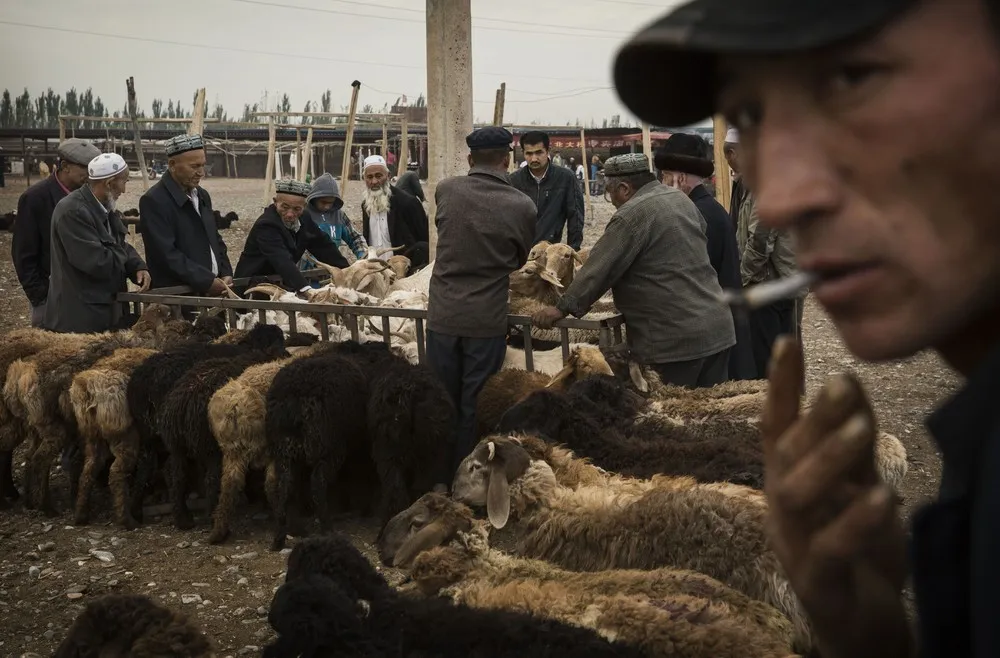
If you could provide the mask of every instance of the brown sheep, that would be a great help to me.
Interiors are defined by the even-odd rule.
[[[527,262],[537,262],[539,266],[544,267],[546,266],[547,249],[553,244],[547,240],[542,240],[532,246],[528,253]]]
[[[492,376],[486,383],[477,400],[476,416],[477,436],[484,436],[495,428],[506,411],[533,392],[545,388],[562,391],[576,381],[598,375],[614,375],[599,348],[583,345],[573,350],[561,371],[551,377],[537,372],[515,369],[502,370]]]
[[[97,469],[109,453],[115,458],[110,469],[109,485],[113,495],[116,522],[129,529],[136,528],[136,523],[129,511],[129,482],[138,459],[139,440],[126,399],[128,381],[133,371],[157,351],[146,348],[122,348],[95,363],[93,368],[79,373],[74,377],[69,393],[80,435],[85,447],[85,461],[76,499],[75,522],[79,526],[88,523],[90,508],[89,501]]]
[[[379,535],[379,554],[385,565],[406,569],[418,589],[426,596],[443,595],[454,602],[479,608],[515,610],[594,629],[602,635],[643,649],[648,655],[666,658],[781,657],[791,653],[792,624],[770,605],[750,598],[698,572],[667,568],[652,570],[612,570],[582,573],[566,571],[543,561],[508,556],[488,546],[488,524],[474,520],[468,507],[438,494],[428,494],[392,519]]]
[[[813,641],[806,615],[795,597],[768,542],[765,530],[766,506],[695,483],[691,478],[655,478],[647,490],[622,492],[606,487],[581,487],[573,491],[558,485],[550,465],[533,459],[515,439],[497,438],[482,441],[460,466],[452,486],[455,500],[477,507],[485,506],[491,525],[502,529],[513,516],[520,535],[519,554],[545,560],[574,571],[597,571],[609,569],[653,569],[667,566],[702,572],[755,599],[773,605],[794,624],[797,649],[808,650]]]
[[[577,266],[583,264],[577,251],[567,244],[563,243],[557,243],[549,246],[546,250],[546,254],[544,263],[546,268],[554,272],[565,290],[573,281]]]
[[[53,658],[79,658],[83,656],[99,656],[103,658],[208,658],[213,655],[212,642],[183,615],[161,606],[145,596],[132,594],[108,594],[90,602],[74,622],[67,635],[54,654]]]

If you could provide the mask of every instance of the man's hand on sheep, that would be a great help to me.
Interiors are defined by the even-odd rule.
[[[565,314],[553,305],[540,310],[532,315],[532,325],[542,329],[548,329],[552,327],[554,323],[564,318]]]
[[[808,413],[800,414],[800,392],[804,369],[801,346],[789,336],[776,341],[770,366],[768,398],[761,423],[765,457],[765,488],[769,506],[768,533],[794,590],[810,615],[824,655],[843,657],[911,656],[912,640],[900,594],[906,574],[905,538],[890,488],[879,481],[874,462],[875,420],[864,391],[855,377],[840,374],[829,381]]]

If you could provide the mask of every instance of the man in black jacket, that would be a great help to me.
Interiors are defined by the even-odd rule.
[[[562,242],[564,229],[566,227],[566,243],[578,251],[582,243],[585,212],[583,195],[574,173],[564,167],[553,165],[549,157],[550,138],[545,132],[531,131],[521,136],[520,143],[528,165],[510,174],[509,179],[513,187],[527,194],[535,204],[537,216],[535,243],[544,240],[554,243]]]
[[[198,186],[204,174],[206,159],[203,141],[200,135],[179,135],[167,141],[168,170],[157,183],[142,196],[139,203],[140,218],[139,229],[141,233],[154,288],[182,285],[190,286],[199,295],[220,296],[226,292],[225,284],[231,284],[233,273],[225,244],[216,226],[210,194]]]
[[[363,233],[369,247],[375,250],[384,250],[394,246],[399,248],[395,253],[407,256],[411,262],[411,272],[427,265],[429,257],[429,231],[427,214],[419,199],[389,184],[389,171],[383,156],[373,155],[365,159],[363,165],[363,176],[366,187],[362,197]],[[386,250],[381,258],[386,259],[392,254]]]
[[[768,541],[809,621],[814,653],[830,658],[992,658],[1000,655],[1000,624],[996,624],[1000,582],[1000,326],[1000,173],[997,144],[1000,137],[1000,3],[995,0],[859,0],[852,2],[804,2],[800,0],[692,0],[659,19],[620,50],[613,71],[619,97],[634,115],[655,125],[688,125],[721,112],[739,129],[741,177],[752,194],[755,219],[763,230],[790,233],[798,267],[817,276],[810,291],[829,314],[847,348],[859,359],[872,362],[897,360],[931,349],[963,379],[961,389],[929,418],[928,426],[943,459],[938,498],[910,515],[912,534],[904,531],[896,492],[880,479],[876,466],[877,420],[864,386],[855,375],[836,374],[802,407],[803,354],[794,336],[778,340],[770,361],[768,398],[760,423],[766,478]],[[902,595],[908,582],[914,596]]]
[[[675,133],[655,153],[654,163],[663,184],[680,190],[689,196],[705,220],[708,252],[710,261],[717,274],[719,283],[723,290],[729,289],[740,290],[742,286],[739,255],[734,227],[728,212],[708,192],[702,182],[714,174],[714,164],[709,155],[710,147],[702,137],[684,133]],[[730,351],[728,377],[732,380],[755,379],[756,373],[751,346],[750,328],[745,313],[734,308],[733,317],[737,343]]]
[[[419,177],[419,164],[415,162],[411,162],[407,167],[407,171],[398,177],[396,181],[396,187],[418,198],[421,202],[425,202],[426,198]]]
[[[87,166],[91,160],[101,154],[100,150],[86,139],[70,138],[61,143],[58,148],[59,162],[51,176],[33,185],[21,195],[18,201],[17,214],[11,248],[11,257],[20,283],[31,305],[31,326],[40,327],[44,321],[50,274],[50,248],[51,218],[56,205],[71,192],[81,187],[87,180]]]
[[[348,263],[330,236],[319,228],[308,213],[304,213],[307,198],[311,191],[311,185],[294,180],[277,180],[275,184],[276,193],[273,202],[256,221],[247,237],[244,249],[236,268],[236,277],[241,278],[279,274],[285,288],[301,294],[311,287],[300,271],[298,264],[306,249],[318,260],[329,265],[346,268]]]

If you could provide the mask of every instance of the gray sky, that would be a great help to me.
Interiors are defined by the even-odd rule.
[[[5,62],[0,83],[14,94],[27,87],[33,97],[48,87],[61,94],[72,86],[82,91],[89,86],[112,110],[121,108],[126,101],[125,77],[134,76],[140,105],[149,113],[153,97],[178,100],[189,107],[195,88],[205,86],[209,107],[220,101],[231,116],[241,114],[243,105],[288,93],[294,111],[301,111],[307,99],[317,102],[324,89],[331,88],[334,112],[349,102],[351,80],[362,81],[358,107],[369,103],[377,108],[404,93],[411,104],[426,87],[424,0],[79,0],[1,0],[0,5],[0,61]],[[611,88],[610,70],[613,54],[628,36],[680,0],[472,0],[475,115],[484,121],[492,118],[495,90],[502,81],[507,83],[506,121],[556,123],[597,120],[617,114],[634,121]]]

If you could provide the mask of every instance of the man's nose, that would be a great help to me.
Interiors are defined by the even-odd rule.
[[[842,190],[837,168],[832,158],[831,146],[818,129],[802,124],[775,121],[761,125],[755,146],[751,147],[749,173],[750,190],[755,194],[757,212],[762,224],[771,228],[786,229],[805,221],[834,213],[842,201]]]

